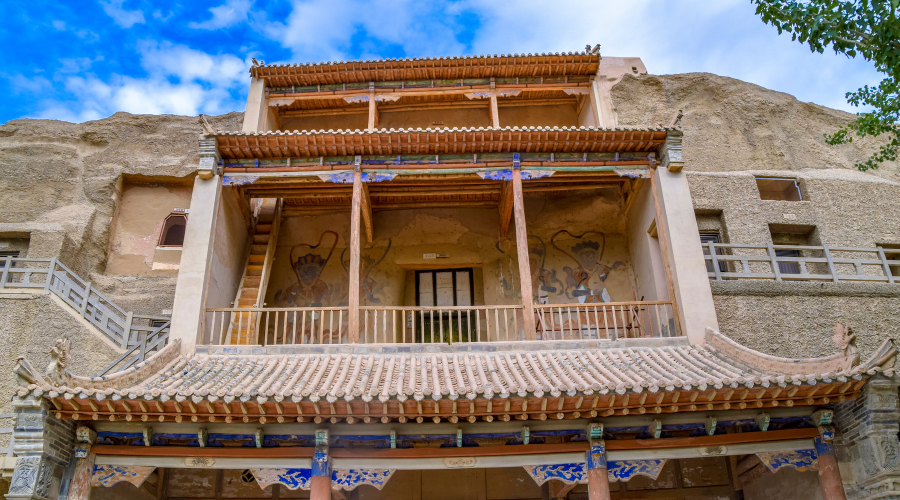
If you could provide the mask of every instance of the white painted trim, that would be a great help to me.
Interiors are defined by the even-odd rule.
[[[98,455],[95,460],[96,465],[152,466],[168,468],[195,469],[235,469],[258,468],[311,468],[311,458],[214,458],[215,462],[209,467],[187,467],[184,460],[191,457],[157,457],[135,456],[103,455]],[[199,447],[197,456],[203,456],[202,451]]]
[[[694,458],[713,456],[742,455],[766,452],[789,451],[814,448],[813,439],[792,440],[705,447],[689,447],[681,448],[620,450],[608,452],[608,460],[636,460]],[[334,458],[332,467],[340,469],[361,468],[376,468],[406,470],[425,470],[459,468],[443,458]],[[492,468],[584,462],[585,452],[520,455],[474,457],[472,468]],[[304,458],[215,458],[215,464],[206,468],[219,469],[270,468],[310,468],[312,459]],[[101,465],[151,466],[173,468],[185,468],[185,457],[153,457],[97,455],[95,463]],[[709,454],[710,449],[721,448],[722,454]],[[198,449],[198,456],[203,456],[202,450]]]

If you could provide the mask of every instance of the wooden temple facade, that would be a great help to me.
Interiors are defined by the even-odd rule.
[[[843,352],[821,359],[784,359],[749,350],[720,335],[685,175],[678,121],[638,129],[617,127],[609,95],[610,83],[626,74],[646,72],[638,59],[605,58],[589,53],[343,62],[308,65],[254,65],[243,131],[219,131],[204,124],[168,344],[129,369],[94,378],[71,375],[65,340],[58,342],[52,365],[43,373],[22,359],[17,366],[16,468],[7,499],[196,498],[611,499],[744,498],[743,486],[788,468],[827,500],[846,499],[835,454],[834,405],[859,398],[873,378],[894,377],[895,350],[888,341],[863,362],[847,347],[846,332],[835,333]]]

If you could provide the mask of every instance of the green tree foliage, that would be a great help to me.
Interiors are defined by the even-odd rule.
[[[891,139],[864,162],[855,164],[861,171],[876,168],[884,161],[896,161],[900,148],[900,76],[900,0],[809,0],[805,1],[783,0],[751,0],[763,21],[776,27],[780,33],[789,32],[794,40],[808,45],[812,51],[822,53],[827,47],[850,57],[860,56],[874,63],[877,70],[888,75],[876,88],[867,86],[846,94],[847,101],[854,106],[871,106],[873,112],[858,113],[856,120],[833,134],[825,134],[826,143],[835,145],[853,142],[852,132],[859,137],[889,135]]]

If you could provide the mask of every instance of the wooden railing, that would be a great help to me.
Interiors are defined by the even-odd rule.
[[[347,323],[349,318],[347,307],[322,307],[320,308],[210,308],[206,310],[204,343],[216,345],[264,345],[299,344],[338,344],[347,343],[348,337]]]
[[[705,255],[709,277],[718,280],[743,279],[772,279],[776,281],[792,280],[796,281],[869,282],[900,283],[900,260],[888,258],[883,247],[868,248],[783,245],[745,245],[708,242],[704,245],[708,248],[709,255]]]
[[[361,306],[358,343],[460,343],[528,340],[530,336],[526,335],[521,304],[492,306],[439,307]],[[207,309],[205,343],[219,345],[341,344],[349,342],[349,311],[347,307],[324,307],[320,308],[258,308],[254,309],[226,308]],[[669,337],[680,335],[671,302],[622,302],[612,303],[554,305],[535,305],[536,340],[616,339],[625,338]],[[251,325],[259,325],[258,331],[248,330]]]
[[[448,343],[504,341],[525,340],[524,336],[521,305],[501,305],[497,306],[389,307],[360,306],[362,335],[361,341],[369,343]]]
[[[615,339],[626,338],[655,338],[680,336],[671,301],[655,301],[653,302],[618,302],[554,305],[556,304],[535,305],[537,337],[540,340]]]
[[[92,324],[114,344],[127,351],[101,373],[104,374],[114,369],[125,369],[141,361],[167,344],[169,328],[169,317],[163,316],[138,315],[125,311],[102,294],[92,288],[91,282],[83,280],[56,259],[39,259],[0,257],[0,289],[41,289],[49,291],[60,298],[80,316]],[[131,353],[136,356],[126,360]]]

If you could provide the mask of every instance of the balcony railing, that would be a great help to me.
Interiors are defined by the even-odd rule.
[[[746,245],[709,242],[703,245],[708,248],[709,255],[705,255],[709,277],[718,280],[747,279],[768,279],[778,281],[790,280],[797,281],[866,282],[900,283],[900,260],[888,258],[883,247],[870,248],[782,245]]]
[[[93,288],[90,282],[82,279],[56,259],[38,259],[2,257],[0,261],[0,289],[27,289],[46,290],[58,297],[77,314],[93,325],[115,345],[127,351],[102,374],[114,368],[124,369],[143,360],[148,355],[165,346],[168,339],[169,317],[159,316],[139,315],[127,312]]]
[[[545,340],[607,339],[614,340],[621,338],[649,338],[672,337],[679,335],[672,303],[668,301],[654,302],[619,302],[567,305],[535,305],[537,320],[538,338]]]
[[[359,307],[360,321],[359,343],[461,343],[527,340],[521,305],[445,307],[363,306]],[[343,344],[351,341],[348,329],[349,313],[348,307],[324,307],[316,308],[207,308],[205,343],[217,345]],[[648,337],[670,337],[679,335],[672,302],[621,302],[610,303],[558,305],[535,305],[536,340],[610,339]]]

